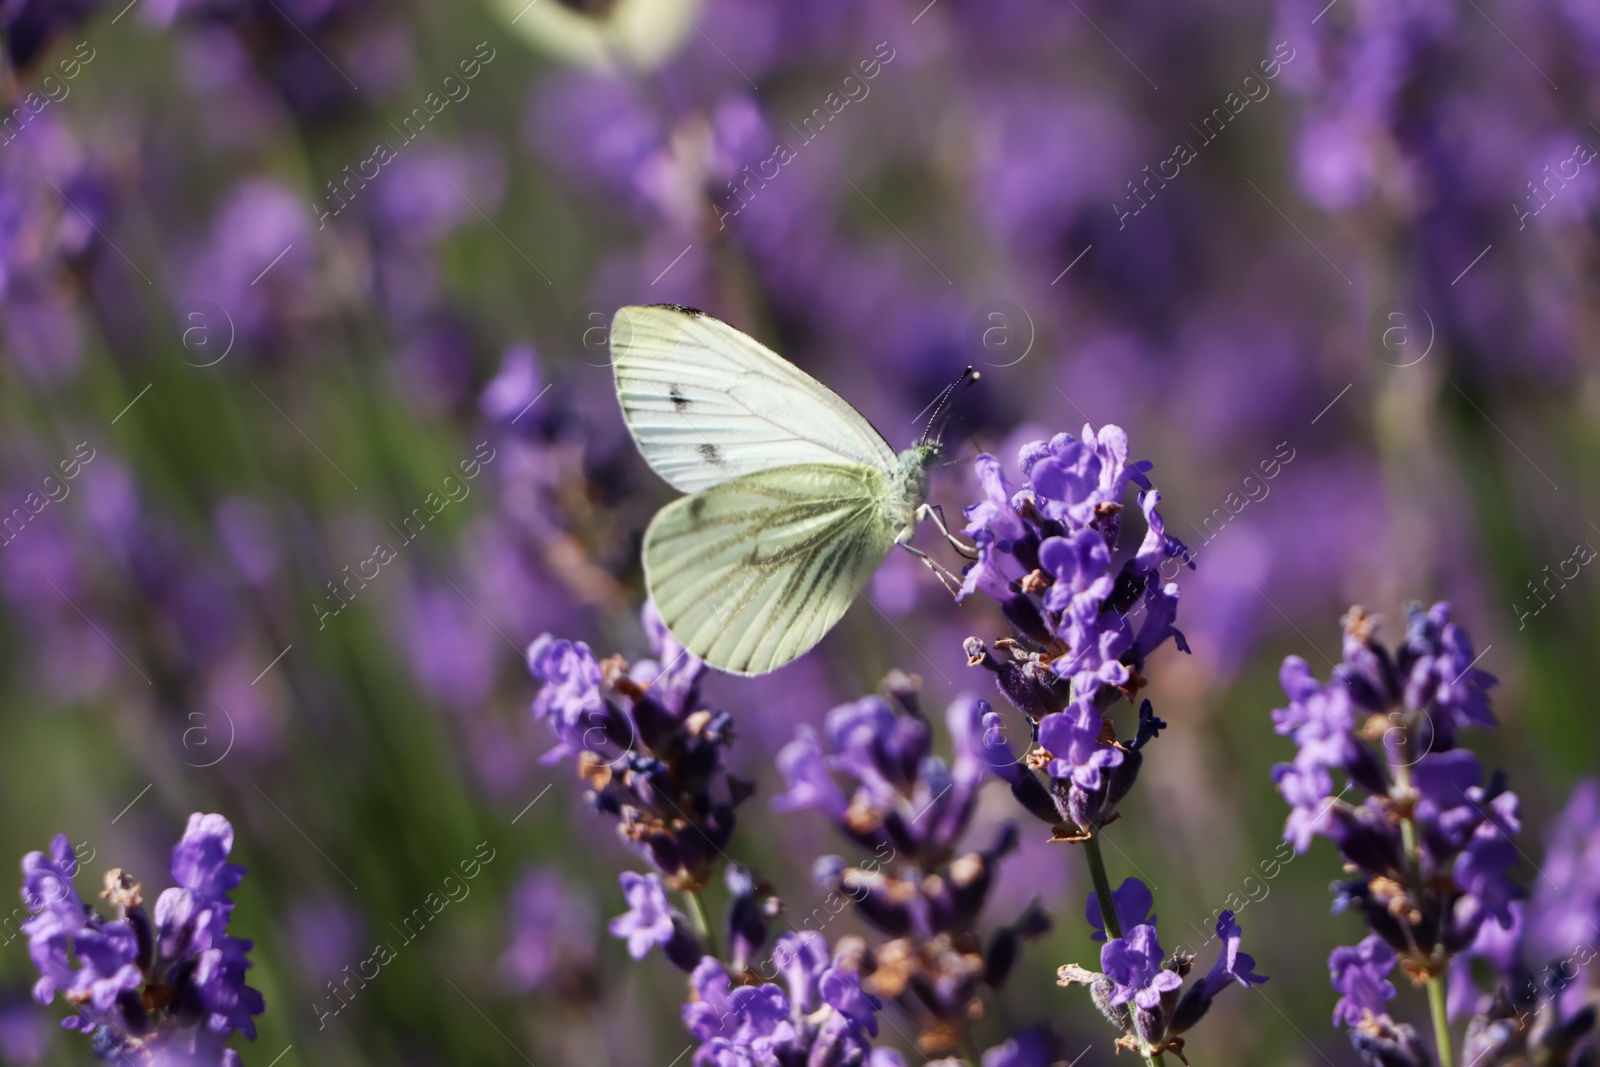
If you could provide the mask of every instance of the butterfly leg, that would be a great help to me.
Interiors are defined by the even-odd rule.
[[[923,503],[918,510],[918,519],[926,518],[932,518],[947,541],[965,558],[975,560],[979,557],[973,547],[965,543],[958,538],[949,530],[944,517],[941,506]]]
[[[926,565],[939,578],[941,582],[954,597],[959,595],[961,583],[960,578],[926,554],[908,543],[900,542],[901,546]]]

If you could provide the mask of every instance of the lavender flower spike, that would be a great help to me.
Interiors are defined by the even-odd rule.
[[[1153,899],[1147,886],[1131,877],[1112,893],[1114,907],[1125,936],[1107,940],[1101,950],[1101,974],[1070,963],[1059,970],[1059,985],[1088,985],[1094,1002],[1109,1021],[1123,1032],[1116,1045],[1150,1056],[1169,1050],[1182,1055],[1185,1033],[1202,1019],[1219,993],[1235,984],[1248,988],[1269,980],[1255,973],[1254,959],[1240,950],[1243,934],[1231,911],[1221,912],[1215,929],[1224,946],[1210,972],[1191,984],[1180,1000],[1179,992],[1193,964],[1193,955],[1180,951],[1165,959],[1158,939],[1154,916],[1147,913]],[[1086,917],[1097,931],[1096,940],[1105,938],[1098,898],[1092,894]]]
[[[35,999],[47,1005],[59,991],[75,1010],[62,1026],[92,1034],[97,1052],[139,1062],[234,1065],[239,1058],[224,1042],[235,1029],[255,1039],[254,1016],[264,1012],[263,996],[244,982],[252,942],[226,933],[234,902],[228,896],[246,874],[243,866],[226,862],[233,846],[233,828],[222,815],[194,813],[172,855],[171,873],[178,886],[163,891],[156,905],[154,923],[145,909],[140,884],[117,868],[107,872],[103,894],[118,910],[115,919],[104,919],[79,897],[72,881],[78,865],[65,835],[55,837],[49,855],[33,851],[23,858],[23,901],[34,914],[21,928],[30,938],[30,955],[42,974],[34,989]]]

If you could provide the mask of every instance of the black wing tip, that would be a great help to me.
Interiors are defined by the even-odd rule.
[[[708,313],[700,309],[690,306],[672,303],[655,303],[644,305],[645,307],[666,309],[695,317],[710,317]]]

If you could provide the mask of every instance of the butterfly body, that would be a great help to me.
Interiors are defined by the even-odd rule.
[[[895,543],[907,543],[914,536],[918,523],[918,514],[927,501],[929,486],[927,468],[938,458],[939,448],[930,444],[920,444],[897,454],[899,466],[892,476],[890,495],[885,502],[885,517],[896,529]]]
[[[612,344],[619,401],[632,434],[649,464],[670,483],[690,494],[663,507],[645,533],[643,552],[646,585],[669,630],[685,647],[715,667],[737,674],[763,674],[787,663],[807,651],[835,625],[895,544],[909,543],[926,508],[929,465],[939,446],[925,441],[897,455],[863,416],[826,387],[733,327],[694,309],[660,305],[621,308],[613,321]]]

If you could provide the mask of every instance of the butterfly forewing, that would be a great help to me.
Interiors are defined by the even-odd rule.
[[[780,467],[741,476],[667,505],[657,514],[645,536],[644,558],[648,588],[668,628],[685,647],[715,667],[740,674],[760,674],[786,664],[812,647],[839,619],[891,549],[895,531],[884,517],[883,503],[890,490],[889,478],[876,468],[854,463],[810,463]]]
[[[621,307],[614,318],[611,337],[616,385],[625,419],[646,461],[675,488],[691,493],[741,476],[799,463],[857,464],[888,472],[894,468],[895,453],[866,419],[838,395],[749,336],[702,312],[666,305]]]

